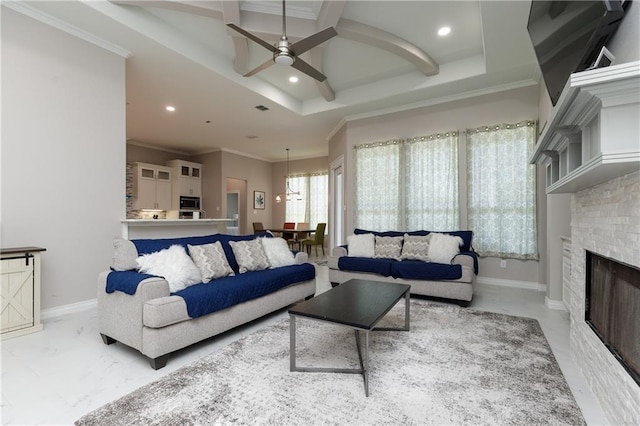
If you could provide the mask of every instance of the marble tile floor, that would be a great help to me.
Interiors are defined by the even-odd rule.
[[[146,359],[137,352],[120,344],[104,345],[98,333],[96,309],[91,309],[47,320],[43,331],[1,342],[1,380],[2,401],[0,416],[3,425],[71,424],[84,414],[99,407],[202,357],[218,350],[233,341],[286,317],[286,308],[261,319],[180,351],[171,356],[166,367],[157,371],[153,370]],[[539,321],[588,425],[599,425],[607,423],[599,404],[587,386],[585,379],[576,367],[569,353],[569,318],[567,313],[548,309],[544,305],[544,294],[535,291],[480,284],[470,308],[535,318]],[[319,266],[317,290],[321,292],[330,289],[327,266]]]

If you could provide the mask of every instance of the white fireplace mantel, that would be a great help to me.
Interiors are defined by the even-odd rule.
[[[546,193],[573,193],[630,173],[640,169],[640,126],[638,120],[640,116],[640,61],[628,63],[572,74],[539,138],[529,162],[543,164],[546,168]]]

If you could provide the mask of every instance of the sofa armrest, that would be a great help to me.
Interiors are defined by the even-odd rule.
[[[146,302],[158,298],[170,296],[169,285],[165,279],[158,277],[146,278],[138,284],[135,294],[131,295],[118,291],[111,293],[106,293],[106,286],[107,276],[110,271],[99,273],[97,289],[98,321],[99,332],[136,349],[142,351],[143,306]]]
[[[335,247],[332,249],[331,256],[336,257],[340,257],[349,255],[348,254],[347,250],[345,247],[339,246],[337,247]]]
[[[295,264],[299,264],[308,263],[308,255],[306,252],[300,251],[295,254]]]
[[[462,253],[455,256],[451,263],[455,265],[458,264],[464,266],[466,266],[472,269],[474,269],[474,264],[475,260],[472,256]]]

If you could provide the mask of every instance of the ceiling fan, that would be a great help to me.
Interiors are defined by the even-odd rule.
[[[290,43],[286,35],[286,19],[285,0],[282,0],[282,35],[279,41],[273,45],[265,41],[232,23],[227,23],[226,25],[262,46],[273,53],[273,58],[255,68],[244,75],[246,77],[252,76],[274,64],[283,65],[288,65],[321,82],[328,78],[299,57],[303,53],[319,45],[337,35],[336,31],[333,27],[329,27],[321,31],[294,43]]]

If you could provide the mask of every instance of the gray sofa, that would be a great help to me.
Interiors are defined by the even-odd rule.
[[[472,233],[468,231],[459,231],[453,234],[464,236],[465,242],[462,251],[452,259],[451,265],[460,265],[461,277],[453,279],[431,279],[395,277],[387,274],[381,274],[377,268],[372,268],[368,271],[366,266],[360,270],[352,270],[341,268],[340,259],[349,255],[347,246],[341,246],[333,248],[328,260],[330,282],[335,286],[354,278],[394,283],[411,284],[410,294],[450,300],[464,307],[468,306],[473,298],[477,272],[477,255],[472,251],[471,244]],[[402,232],[376,232],[356,229],[355,233],[360,234],[372,232],[377,235],[392,236],[404,235]],[[429,231],[417,231],[411,234],[420,235],[427,235]],[[390,261],[399,266],[407,261],[397,262]],[[424,267],[430,268],[429,262],[416,262],[424,263]]]
[[[106,271],[99,274],[97,292],[99,331],[105,344],[120,342],[137,350],[149,358],[152,367],[156,370],[165,366],[170,353],[221,333],[297,302],[313,296],[315,292],[315,270],[313,279],[297,282],[275,291],[196,318],[190,317],[183,297],[171,294],[168,282],[162,277],[148,277],[138,282],[134,295],[119,291],[107,292],[108,275],[113,271]],[[297,266],[307,262],[307,253],[297,253],[295,258]],[[247,273],[225,278],[229,280],[242,279]],[[193,239],[185,239],[183,243],[193,244]],[[248,237],[225,237],[245,239]],[[272,269],[265,271],[266,277]],[[167,240],[168,244],[177,240]],[[261,270],[252,274],[262,274]]]

